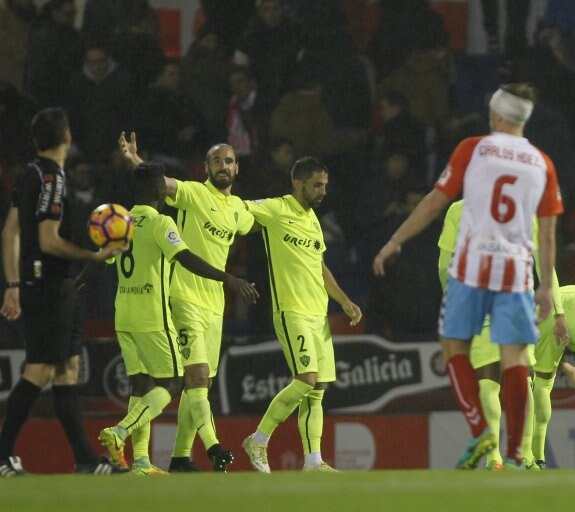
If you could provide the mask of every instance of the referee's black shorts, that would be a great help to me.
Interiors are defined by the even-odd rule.
[[[32,364],[54,364],[66,361],[72,356],[81,354],[82,348],[82,339],[79,318],[79,308],[76,291],[71,278],[53,280],[34,286],[22,286],[20,295],[25,338],[26,356],[26,362]]]

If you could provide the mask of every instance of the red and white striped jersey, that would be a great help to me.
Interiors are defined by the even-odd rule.
[[[455,200],[462,191],[464,203],[456,247],[449,272],[451,276],[470,286],[505,292],[527,291],[533,287],[532,262],[532,228],[534,216],[542,217],[562,214],[563,207],[554,165],[550,158],[524,138],[502,133],[493,133],[487,136],[468,138],[460,143],[451,156],[448,165],[434,186]]]

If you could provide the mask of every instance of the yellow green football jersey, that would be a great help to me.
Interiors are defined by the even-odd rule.
[[[178,208],[177,225],[184,241],[193,252],[218,269],[225,270],[228,254],[236,233],[245,234],[249,232],[254,222],[253,216],[246,209],[241,199],[235,195],[225,196],[208,181],[203,183],[190,181],[186,182],[179,181],[175,200],[167,199],[167,204]],[[223,283],[200,277],[185,270],[180,264],[176,263],[171,285],[170,296],[201,306],[222,315],[224,308]]]
[[[169,285],[170,263],[178,252],[188,248],[179,235],[176,225],[172,218],[161,214],[152,207],[144,205],[136,205],[130,212],[134,218],[135,226],[134,236],[129,249],[115,258],[118,275],[118,286],[115,303],[115,327],[117,331],[142,332],[163,331],[172,324],[169,308]]]
[[[328,298],[323,279],[323,254],[326,248],[321,227],[313,209],[305,210],[291,194],[282,197],[246,203],[250,212],[263,227],[262,234],[267,252],[273,308],[274,311],[291,311],[311,315],[327,315]]]

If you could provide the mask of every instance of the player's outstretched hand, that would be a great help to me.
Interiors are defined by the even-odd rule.
[[[137,144],[135,131],[130,133],[130,140],[128,141],[125,136],[125,132],[122,131],[118,140],[118,144],[120,152],[123,158],[127,160],[136,166],[144,162],[138,155],[137,152]]]
[[[569,345],[570,339],[569,333],[569,329],[566,321],[564,315],[556,315],[553,326],[553,332],[557,345],[565,348]]]
[[[19,318],[21,314],[21,309],[19,299],[19,287],[9,288],[5,290],[3,303],[0,309],[0,314],[10,321],[13,321]]]
[[[382,248],[379,252],[374,259],[373,264],[373,270],[375,275],[382,276],[385,274],[384,266],[388,261],[401,252],[401,246],[393,240],[391,238]]]
[[[259,298],[259,294],[256,289],[254,283],[250,283],[242,279],[231,276],[226,282],[226,283],[234,292],[240,294],[244,302],[248,304],[254,304],[257,300]]]
[[[347,316],[351,319],[350,326],[357,326],[360,321],[362,317],[362,312],[359,306],[354,303],[350,301],[345,302],[347,303],[342,304],[342,307]]]

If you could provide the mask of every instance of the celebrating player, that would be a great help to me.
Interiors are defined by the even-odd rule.
[[[216,435],[208,395],[208,391],[218,369],[223,324],[224,294],[221,284],[195,275],[191,275],[177,263],[170,286],[170,301],[174,323],[178,334],[185,380],[185,389],[182,394],[178,414],[178,429],[169,471],[186,472],[198,470],[190,460],[190,452],[197,431],[206,449],[215,471],[224,471],[234,458],[231,452],[222,448]],[[216,144],[206,153],[205,168],[208,180],[203,183],[190,181],[186,182],[166,177],[167,204],[179,208],[177,224],[183,240],[189,247],[193,247],[196,254],[218,269],[224,270],[230,246],[234,240],[236,233],[247,234],[254,225],[254,218],[245,208],[241,199],[231,194],[231,189],[239,170],[236,154],[231,146],[224,144]],[[119,143],[124,157],[136,165],[143,161],[137,154],[136,136],[132,132],[129,143],[122,132]],[[193,422],[188,421],[191,414]]]
[[[307,157],[297,160],[291,171],[293,188],[292,194],[272,199],[246,202],[246,206],[263,228],[263,235],[266,248],[273,301],[273,320],[275,331],[294,379],[275,396],[263,417],[255,433],[245,439],[243,446],[254,468],[261,472],[270,473],[267,457],[267,445],[276,427],[287,418],[299,406],[298,424],[303,446],[305,471],[335,471],[321,457],[321,440],[323,428],[323,416],[322,399],[328,383],[336,379],[333,347],[327,314],[328,296],[338,302],[351,320],[351,325],[357,325],[362,315],[360,308],[354,304],[338,285],[334,277],[323,261],[325,246],[322,230],[314,211],[325,197],[328,180],[328,169],[315,159]]]

